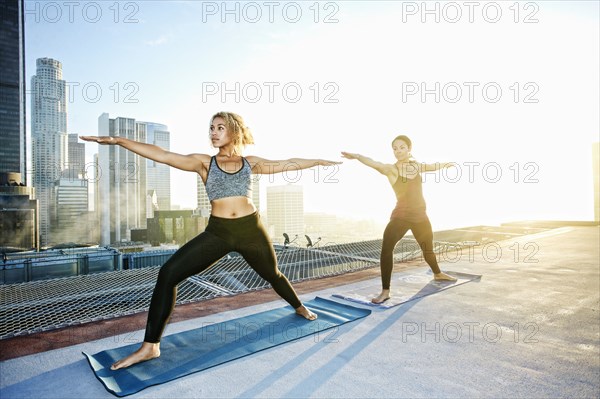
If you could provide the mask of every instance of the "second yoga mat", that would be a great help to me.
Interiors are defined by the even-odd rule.
[[[458,272],[446,271],[447,274],[457,278],[457,281],[434,281],[431,271],[427,271],[407,275],[393,276],[391,283],[391,298],[380,304],[373,304],[370,299],[374,297],[381,291],[381,284],[364,287],[352,291],[339,293],[332,295],[335,297],[358,303],[385,308],[390,308],[415,299],[434,294],[441,291],[472,281],[477,281],[481,279],[481,275],[477,275]]]

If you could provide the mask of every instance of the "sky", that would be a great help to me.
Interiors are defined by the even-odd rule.
[[[37,58],[47,57],[62,61],[64,78],[71,90],[68,105],[68,133],[96,135],[100,113],[168,125],[172,152],[214,154],[207,137],[211,115],[223,109],[241,114],[254,133],[256,144],[246,148],[245,155],[258,155],[268,159],[319,158],[344,161],[339,167],[313,169],[276,176],[260,176],[264,211],[266,186],[291,183],[304,185],[305,212],[323,212],[386,223],[396,200],[387,178],[355,161],[341,159],[340,151],[359,153],[382,162],[394,163],[391,140],[401,133],[413,140],[413,156],[420,162],[455,162],[459,167],[424,176],[424,193],[434,230],[524,220],[593,220],[592,143],[599,141],[600,123],[599,1],[473,2],[349,1],[321,2],[82,1],[68,2],[26,1],[26,75],[29,84]],[[196,175],[172,169],[172,203],[191,209],[196,206]],[[98,146],[88,143],[86,153],[90,162]]]

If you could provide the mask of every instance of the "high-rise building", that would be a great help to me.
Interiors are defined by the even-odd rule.
[[[53,220],[53,242],[59,243],[76,242],[86,242],[90,241],[90,225],[87,221],[88,217],[88,181],[83,179],[77,178],[63,177],[56,181],[55,183],[53,196],[56,202],[56,208],[55,220]]]
[[[147,219],[155,218],[154,217],[154,212],[159,210],[157,195],[155,190],[149,190],[147,191],[146,202],[146,211]]]
[[[68,134],[68,161],[66,166],[69,171],[70,172],[66,174],[62,173],[64,177],[75,178],[84,178],[85,162],[85,143],[79,141],[77,134]]]
[[[27,186],[26,113],[25,93],[26,91],[25,70],[24,0],[5,0],[0,3],[0,233],[0,248],[39,249],[39,240],[38,201],[34,200],[35,192],[33,187]]]
[[[55,213],[55,202],[52,196],[55,181],[59,179],[68,159],[66,83],[62,78],[62,65],[59,61],[48,58],[41,58],[36,61],[37,70],[31,81],[31,129],[32,151],[33,184],[39,204],[40,238],[43,246],[50,241],[51,215]]]
[[[102,233],[100,228],[101,224],[101,213],[99,189],[100,185],[99,182],[100,170],[99,165],[100,163],[99,158],[99,154],[95,153],[93,156],[93,166],[94,170],[93,179],[90,180],[90,184],[93,185],[93,192],[91,195],[93,205],[92,207],[95,220],[95,224],[98,228],[92,229],[92,235],[90,239],[91,242],[101,242],[101,235]]]
[[[275,186],[267,187],[267,215],[272,241],[282,243],[284,242],[284,232],[288,235],[292,242],[296,236],[300,239],[304,236],[304,220],[303,197],[303,186],[295,185],[288,184],[288,185]]]
[[[0,247],[7,248],[15,248],[23,250],[39,249],[38,208],[38,202],[32,198],[34,197],[34,188],[22,185],[20,173],[8,173],[0,172]]]
[[[101,233],[100,244],[104,245],[131,240],[131,229],[146,228],[146,199],[147,194],[146,159],[120,146],[102,145],[99,146],[97,179],[98,201],[95,205],[100,219],[100,227]],[[146,125],[136,123],[135,119],[119,117],[111,120],[106,112],[98,118],[98,135],[102,136],[123,137],[137,141],[146,142]]]
[[[25,87],[25,62],[24,57],[25,50],[24,27],[24,0],[3,0],[0,4],[0,113],[0,173],[20,173],[22,184],[27,185],[26,166]]]
[[[146,160],[147,176],[147,190],[154,190],[155,192],[158,205],[158,210],[171,210],[171,191],[170,166],[150,160]],[[137,122],[137,124],[145,126],[146,136],[146,143],[156,145],[170,151],[170,133],[166,125],[149,122]],[[148,215],[149,219],[153,216]]]

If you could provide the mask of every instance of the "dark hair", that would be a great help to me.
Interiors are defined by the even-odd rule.
[[[400,135],[396,137],[395,137],[392,142],[392,146],[395,141],[400,140],[404,141],[407,145],[410,151],[412,148],[412,143],[410,139],[406,136],[404,135]]]

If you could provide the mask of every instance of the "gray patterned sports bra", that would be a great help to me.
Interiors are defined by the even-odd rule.
[[[221,169],[218,164],[215,156],[213,156],[209,167],[207,179],[205,184],[208,197],[210,201],[226,197],[241,196],[252,197],[251,173],[251,167],[248,161],[242,156],[243,167],[236,172],[232,173],[227,172]]]

